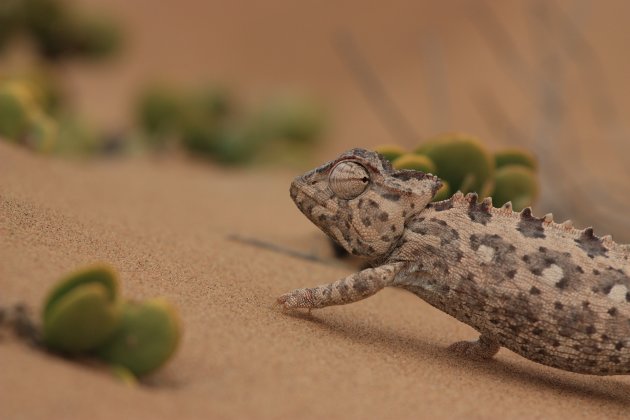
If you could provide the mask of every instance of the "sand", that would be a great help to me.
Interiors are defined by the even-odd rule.
[[[315,311],[312,316],[287,316],[270,308],[275,296],[294,288],[327,282],[349,274],[354,267],[309,261],[230,240],[227,236],[237,234],[304,251],[326,253],[324,236],[299,213],[288,196],[288,184],[295,174],[289,171],[255,170],[226,171],[177,159],[136,159],[82,163],[45,158],[0,142],[0,306],[24,302],[37,314],[47,289],[62,275],[82,265],[102,260],[119,271],[126,296],[139,299],[158,295],[167,297],[179,308],[185,329],[182,343],[174,358],[142,386],[128,387],[100,370],[36,351],[4,334],[0,343],[0,419],[89,418],[93,419],[312,418],[626,418],[630,401],[630,378],[582,376],[537,365],[503,349],[494,360],[483,364],[449,355],[444,349],[455,340],[473,338],[476,332],[405,292],[388,289],[360,303]]]

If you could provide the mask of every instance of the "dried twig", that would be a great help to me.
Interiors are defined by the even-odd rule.
[[[373,107],[377,115],[389,130],[396,141],[403,142],[410,146],[417,144],[418,137],[410,122],[406,119],[404,115],[387,93],[383,84],[359,50],[354,39],[350,33],[346,31],[338,31],[334,36],[333,41],[335,48],[338,53],[344,60],[368,101]]]

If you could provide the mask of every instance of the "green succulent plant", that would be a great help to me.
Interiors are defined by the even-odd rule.
[[[407,151],[403,148],[397,145],[391,144],[384,144],[386,145],[381,145],[375,148],[375,151],[380,154],[386,159],[390,162],[392,162],[399,157],[403,155],[407,154]]]
[[[18,14],[16,18],[20,25],[31,37],[41,56],[50,61],[55,61],[70,57],[81,56],[91,58],[107,56],[117,50],[120,45],[121,36],[117,26],[111,21],[99,16],[83,16],[67,6],[64,1],[54,0],[23,0],[20,8],[16,10]]]
[[[411,169],[419,171],[426,173],[434,174],[436,170],[436,165],[427,156],[415,154],[405,154],[398,157],[392,162],[392,166],[396,169]]]
[[[272,140],[284,140],[299,144],[310,144],[321,135],[324,129],[324,114],[322,108],[313,102],[306,99],[292,96],[280,96],[270,100],[265,104],[257,117],[258,121],[256,125],[263,131],[265,136]]]
[[[39,152],[46,153],[51,152],[55,147],[57,141],[58,131],[57,122],[53,119],[42,113],[36,113],[31,118],[30,127],[26,136],[25,141],[29,147]]]
[[[495,186],[492,195],[494,206],[500,206],[511,200],[514,211],[519,211],[533,203],[539,194],[539,189],[536,174],[531,168],[518,164],[514,165],[507,165],[497,169],[495,179]]]
[[[73,353],[91,350],[104,343],[118,327],[122,312],[118,296],[118,283],[115,275],[108,267],[96,266],[72,274],[58,283],[49,294],[45,302],[43,313],[43,343],[53,349]]]
[[[467,134],[455,133],[448,133],[432,138],[417,148],[414,152],[420,154],[428,156],[436,166],[436,175],[448,182],[452,190],[459,190],[465,193],[470,192],[477,192],[482,196],[487,194],[491,188],[494,171],[494,161],[490,155],[476,138]]]
[[[147,88],[140,96],[136,109],[137,119],[143,129],[156,144],[158,146],[162,146],[166,136],[173,135],[181,124],[181,115],[183,111],[183,105],[182,100],[178,94],[173,90],[164,86],[153,86]]]
[[[27,86],[21,83],[13,82],[0,83],[0,136],[1,136],[13,141],[20,141],[27,131],[33,114],[37,113],[39,110],[31,92]]]
[[[128,386],[132,387],[138,385],[138,380],[136,376],[129,369],[124,366],[118,365],[113,363],[110,367],[110,371],[113,376],[121,382]]]
[[[521,165],[529,168],[535,171],[538,169],[538,163],[536,158],[530,151],[519,149],[508,149],[495,153],[494,157],[496,169],[504,166],[516,164],[517,165]]]
[[[175,308],[162,298],[156,298],[141,303],[127,302],[123,304],[123,314],[120,326],[113,335],[98,351],[98,355],[103,359],[113,364],[124,366],[136,375],[141,375],[149,373],[161,366],[170,358],[176,349],[181,335],[181,329],[179,317]]]

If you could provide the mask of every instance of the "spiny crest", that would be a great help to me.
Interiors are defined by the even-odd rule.
[[[520,213],[521,220],[522,219],[534,219],[536,218],[532,215],[532,211],[531,207],[525,207]]]

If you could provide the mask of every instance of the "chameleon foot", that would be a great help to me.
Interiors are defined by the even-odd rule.
[[[463,341],[457,342],[449,346],[447,349],[474,360],[487,360],[491,358],[499,351],[500,347],[498,342],[491,338],[481,335],[478,341]]]

